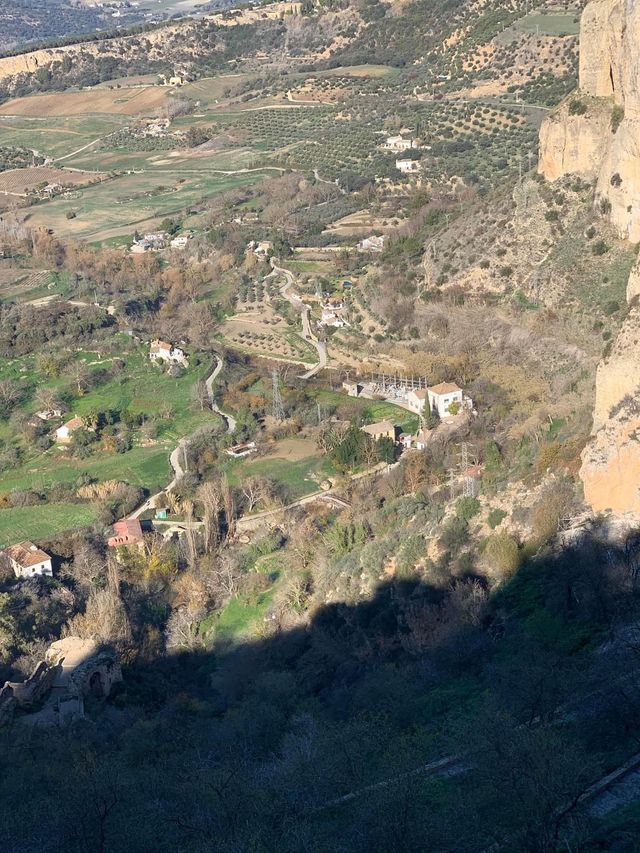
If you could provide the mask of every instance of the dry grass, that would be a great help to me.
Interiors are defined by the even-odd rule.
[[[314,441],[310,439],[296,438],[289,438],[280,441],[267,453],[259,458],[263,460],[270,459],[284,459],[291,462],[295,462],[315,456],[319,453]]]
[[[126,115],[150,114],[166,104],[170,90],[156,86],[114,90],[94,89],[78,92],[55,93],[14,99],[3,104],[0,108],[0,114],[39,118],[50,116],[68,116],[100,113]]]
[[[55,183],[65,186],[82,186],[105,177],[103,173],[71,170],[42,166],[33,168],[8,170],[0,173],[0,192],[15,195],[24,195],[39,184],[44,182],[48,184]]]

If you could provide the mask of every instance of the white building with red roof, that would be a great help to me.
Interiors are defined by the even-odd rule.
[[[52,563],[52,559],[48,554],[36,546],[33,542],[27,541],[8,547],[4,552],[8,557],[16,577],[25,578],[44,575],[49,576],[53,576]]]
[[[61,426],[56,431],[56,441],[63,444],[67,444],[70,443],[73,432],[83,427],[83,421],[79,416],[75,416]]]

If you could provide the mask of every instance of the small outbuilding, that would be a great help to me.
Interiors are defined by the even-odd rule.
[[[384,438],[388,438],[395,442],[396,436],[396,428],[394,423],[388,420],[382,421],[362,426],[361,430],[371,437],[374,441],[378,441]]]

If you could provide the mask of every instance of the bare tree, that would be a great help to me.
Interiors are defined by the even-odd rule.
[[[235,508],[235,504],[232,490],[225,474],[221,482],[221,489],[225,515],[227,526],[227,537],[234,537],[236,525]]]
[[[193,385],[191,395],[194,403],[203,411],[210,407],[210,400],[208,391],[205,380],[199,380]]]
[[[80,395],[84,393],[88,385],[89,373],[89,369],[84,361],[74,361],[68,366],[67,373],[70,377],[76,386],[77,392]]]
[[[220,540],[220,513],[222,506],[222,496],[219,484],[210,481],[202,484],[198,490],[198,498],[202,504],[203,508],[204,534],[204,543],[205,553],[209,553],[216,548]]]
[[[242,493],[247,501],[246,511],[250,514],[257,505],[269,499],[273,491],[270,483],[268,479],[260,476],[252,476],[244,480],[241,487]]]

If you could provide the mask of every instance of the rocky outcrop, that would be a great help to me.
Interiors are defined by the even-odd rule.
[[[551,181],[571,173],[597,179],[594,203],[599,211],[608,217],[621,238],[640,243],[640,2],[636,0],[590,0],[582,15],[580,41],[579,91],[544,122],[540,134],[540,172]],[[627,290],[627,299],[631,307],[610,352],[598,367],[592,439],[583,452],[580,475],[584,486],[585,498],[595,511],[610,510],[616,514],[640,512],[640,308],[637,297],[640,293],[640,265],[636,264],[630,275]]]
[[[595,202],[609,217],[621,238],[640,242],[640,4],[632,0],[591,0],[584,10],[581,23],[579,93],[545,121],[541,129],[539,171],[551,181],[568,174],[598,178]],[[581,101],[576,110],[569,107]]]
[[[596,191],[596,203],[600,204],[604,199],[606,207],[611,207],[608,216],[621,238],[636,242],[640,241],[640,119],[625,118],[608,146],[600,167]]]
[[[596,376],[596,395],[592,438],[583,451],[580,475],[584,488],[585,499],[594,511],[600,512],[609,510],[617,514],[635,513],[640,515],[640,306],[635,298],[640,284],[640,270],[637,263],[630,276],[628,293],[634,302],[616,338],[610,354],[599,365]]]
[[[609,103],[593,99],[584,115],[569,114],[569,101],[565,103],[543,123],[540,132],[540,156],[538,170],[547,180],[554,181],[568,174],[574,174],[587,179],[593,179],[599,175],[602,163],[607,151],[608,138],[610,134],[611,109]]]
[[[613,409],[611,415],[584,450],[582,458],[581,477],[583,482],[585,499],[595,512],[611,511],[616,514],[640,513],[640,405],[636,394],[625,397]]]
[[[637,261],[632,269],[627,283],[626,296],[627,303],[631,303],[634,298],[640,294],[640,261]]]
[[[71,636],[55,642],[48,648],[44,661],[40,661],[31,676],[23,682],[6,682],[0,693],[0,726],[9,724],[17,707],[30,715],[22,718],[32,724],[61,725],[83,716],[85,698],[90,695],[104,697],[109,695],[115,684],[122,680],[121,668],[117,656],[113,650],[104,646],[96,639],[87,639]],[[34,713],[30,713],[38,703],[44,703],[43,707]]]
[[[579,89],[586,94],[601,98],[613,96],[622,90],[622,80],[621,57],[624,28],[623,3],[618,0],[593,0],[585,7],[581,20],[579,66]]]
[[[626,397],[635,395],[640,385],[640,307],[634,306],[629,313],[617,335],[610,354],[598,366],[596,377],[596,403],[594,413],[593,431],[597,431],[609,421],[613,409]]]

